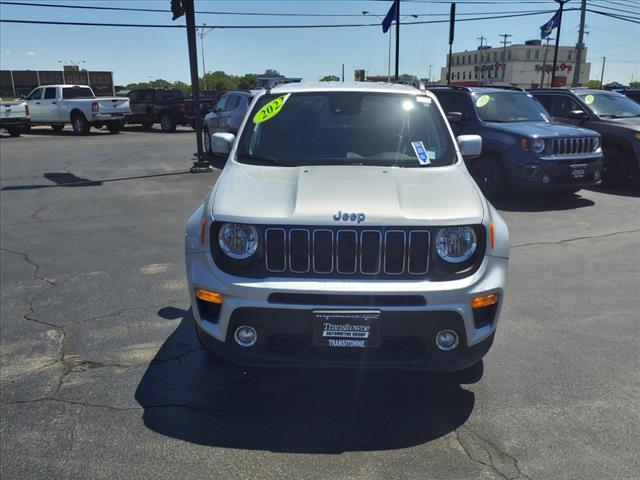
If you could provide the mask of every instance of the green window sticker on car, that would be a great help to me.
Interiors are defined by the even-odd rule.
[[[272,118],[278,114],[282,109],[290,94],[287,94],[282,96],[278,97],[264,105],[253,117],[253,123],[258,124],[266,121]]]
[[[484,107],[490,100],[490,96],[488,95],[481,95],[476,101],[476,106],[480,108]]]
[[[585,98],[585,103],[589,105],[593,103],[595,99],[594,95],[586,95]]]

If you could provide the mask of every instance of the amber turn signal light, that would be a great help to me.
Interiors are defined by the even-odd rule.
[[[197,298],[204,301],[217,304],[223,304],[223,296],[217,292],[213,292],[198,288],[195,291]]]
[[[499,295],[496,293],[492,293],[494,294],[490,294],[473,298],[471,305],[473,309],[485,307],[498,303]]]

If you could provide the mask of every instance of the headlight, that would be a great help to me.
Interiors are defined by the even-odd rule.
[[[635,133],[634,137],[635,137],[636,140],[640,141],[640,133]]]
[[[597,151],[600,147],[600,138],[598,137],[597,136],[594,140],[594,146],[593,151]]]
[[[255,227],[248,225],[224,223],[220,229],[218,236],[218,243],[223,252],[228,256],[234,259],[243,260],[252,256],[256,251],[258,247],[258,233]]]
[[[537,153],[541,153],[544,151],[545,147],[545,143],[544,139],[542,139],[536,138],[538,139],[534,139],[531,143],[532,149]]]
[[[461,263],[469,259],[473,254],[477,247],[477,237],[473,228],[466,226],[450,227],[440,229],[437,234],[436,239],[436,250],[439,256],[444,260],[450,263]]]

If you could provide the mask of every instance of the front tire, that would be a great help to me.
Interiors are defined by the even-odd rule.
[[[488,199],[493,201],[504,199],[508,192],[508,186],[506,174],[499,160],[493,157],[482,157],[473,161],[471,172],[474,179],[484,194]]]
[[[203,131],[203,140],[205,152],[210,155],[212,154],[211,139],[209,132],[207,128],[206,127]]]
[[[91,126],[85,117],[82,113],[73,113],[71,120],[74,133],[78,135],[85,135],[89,133]]]
[[[176,129],[176,124],[174,120],[169,113],[163,113],[160,119],[160,123],[162,131],[166,133],[170,133],[175,131]]]
[[[604,183],[610,186],[620,186],[626,183],[629,177],[629,170],[622,149],[614,146],[605,146],[605,152],[603,172],[603,183]]]

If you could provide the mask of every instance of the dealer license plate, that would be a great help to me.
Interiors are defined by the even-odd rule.
[[[361,348],[378,347],[380,343],[381,312],[373,310],[351,311],[340,311],[333,310],[329,311],[312,311],[313,320],[314,340],[314,345],[337,348]]]
[[[580,169],[572,169],[571,174],[573,178],[583,178],[585,175],[586,169],[582,168]]]

